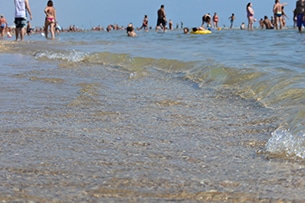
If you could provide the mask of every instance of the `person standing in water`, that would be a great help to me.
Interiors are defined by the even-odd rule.
[[[214,28],[218,28],[218,23],[219,19],[217,13],[215,12],[213,16],[213,24]]]
[[[1,16],[0,14],[0,38],[3,38],[5,35],[5,30],[7,29],[8,25],[7,21],[2,14]]]
[[[230,21],[230,29],[232,29],[234,22],[235,18],[235,14],[233,12],[232,15],[228,18]]]
[[[287,17],[285,10],[284,12],[284,5],[282,8],[283,15],[282,16],[282,21],[283,27],[286,27],[286,19],[285,18],[289,19],[288,15]]]
[[[157,17],[158,15],[156,29],[159,27],[161,27],[163,30],[164,32],[166,28],[167,19],[166,21],[166,16],[165,12],[164,5],[161,5],[160,9],[157,12]]]
[[[248,21],[248,30],[252,31],[253,29],[253,24],[255,21],[254,15],[254,11],[252,7],[252,3],[250,1],[247,5],[246,9]]]
[[[302,26],[305,26],[304,16],[305,12],[305,0],[298,0],[296,3],[296,7],[295,11],[296,19],[297,22],[296,22],[299,32],[303,31],[302,30]]]
[[[54,1],[50,0],[47,2],[47,6],[44,11],[46,15],[45,22],[44,30],[45,34],[45,37],[48,38],[48,29],[50,29],[51,35],[51,39],[54,39],[55,37],[55,33],[56,15],[56,11],[54,7],[53,6],[53,2]]]
[[[173,30],[173,23],[171,19],[169,21],[169,29],[172,30]]]
[[[144,15],[144,20],[143,18],[142,26],[137,30],[141,30],[143,27],[145,31],[148,31],[148,16],[146,15]]]
[[[32,15],[31,10],[29,4],[29,0],[14,0],[15,8],[15,18],[14,22],[16,27],[15,32],[16,37],[16,41],[18,40],[19,36],[21,41],[24,39],[26,22],[27,22],[26,17],[26,10],[30,16],[30,20],[32,20]]]
[[[275,3],[273,7],[273,10],[275,22],[275,28],[278,29],[278,28],[281,29],[283,28],[283,7],[288,4],[286,3],[282,4],[281,5],[280,0],[275,0]]]
[[[212,27],[211,21],[212,19],[210,13],[208,13],[202,16],[202,23],[201,27],[204,27],[204,23],[205,23],[208,25],[205,27],[210,28]]]

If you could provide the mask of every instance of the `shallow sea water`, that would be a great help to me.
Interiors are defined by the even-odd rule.
[[[137,67],[121,68],[122,59],[114,64],[100,63],[95,59],[95,63],[87,63],[89,59],[78,61],[55,60],[45,59],[41,53],[51,53],[44,50],[39,42],[30,48],[30,53],[22,54],[4,53],[0,55],[1,62],[0,76],[1,80],[0,131],[0,202],[304,202],[305,166],[303,159],[292,159],[283,154],[270,154],[266,149],[266,145],[273,133],[283,122],[281,111],[266,107],[254,99],[239,97],[231,88],[216,88],[181,75],[181,71],[167,71],[153,65],[138,72]],[[20,44],[21,48],[28,45]]]

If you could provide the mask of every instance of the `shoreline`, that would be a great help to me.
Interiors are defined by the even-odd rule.
[[[230,202],[239,201],[303,201],[305,188],[304,171],[304,162],[286,158],[284,154],[273,156],[266,152],[265,145],[280,122],[281,117],[272,110],[264,108],[252,99],[242,99],[225,88],[216,89],[214,79],[220,78],[220,84],[229,71],[218,65],[211,72],[212,62],[203,71],[202,64],[197,64],[185,69],[185,64],[178,61],[173,64],[171,60],[135,61],[124,55],[94,55],[94,63],[76,62],[74,48],[83,48],[78,45],[70,47],[65,56],[54,46],[49,47],[44,43],[15,43],[7,42],[8,47],[17,51],[0,56],[2,65],[1,111],[0,112],[2,124],[0,140],[1,146],[0,201],[23,201],[46,202],[57,201],[76,202],[153,202],[184,201],[191,202],[206,201],[213,202],[226,201]],[[121,67],[129,60],[136,70],[146,69],[138,75]],[[201,76],[206,70],[206,77],[202,76],[195,84],[182,72]],[[237,76],[236,80],[243,79],[247,82],[254,74],[244,74]],[[122,34],[122,44],[131,41]],[[222,48],[227,43],[224,39],[218,46]],[[102,44],[100,52],[109,51]],[[36,53],[42,53],[42,58],[36,58]],[[113,62],[108,65],[102,57]],[[58,41],[65,51],[65,44]],[[257,40],[250,40],[256,46]],[[52,40],[48,45],[56,45]],[[25,54],[17,56],[15,52]],[[250,52],[256,54],[261,52]]]
[[[270,132],[274,130],[274,121],[266,122],[265,116],[271,112],[243,99],[206,89],[197,89],[187,81],[181,81],[174,78],[163,79],[164,74],[149,71],[145,77],[130,79],[127,72],[118,71],[114,68],[91,67],[84,70],[77,68],[36,68],[34,72],[30,65],[25,67],[21,64],[11,64],[16,69],[20,68],[22,73],[10,75],[12,82],[1,89],[2,93],[7,95],[8,102],[1,107],[1,114],[5,123],[0,132],[3,144],[1,160],[2,170],[7,176],[0,177],[2,183],[0,200],[7,201],[22,199],[26,201],[52,201],[57,200],[70,202],[95,201],[111,202],[116,201],[156,201],[161,202],[185,200],[191,202],[204,201],[239,200],[270,200],[293,199],[293,195],[277,195],[277,190],[270,192],[261,181],[263,186],[257,186],[257,180],[263,177],[275,184],[281,185],[281,181],[287,174],[280,176],[266,176],[264,167],[268,167],[269,161],[256,154],[257,149],[263,148]],[[283,164],[274,162],[274,170]],[[281,167],[293,168],[298,166],[292,164]],[[278,190],[287,190],[285,183]],[[16,177],[21,177],[28,181],[21,181]],[[38,67],[45,67],[42,62]],[[25,64],[33,64],[30,60]]]

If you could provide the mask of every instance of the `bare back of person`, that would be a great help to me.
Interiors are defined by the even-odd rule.
[[[56,11],[54,7],[53,6],[53,2],[50,0],[49,0],[47,4],[47,6],[44,11],[46,15],[45,22],[44,30],[45,34],[45,37],[48,38],[48,29],[50,28],[51,35],[51,39],[54,39],[55,37],[55,32],[56,16]]]
[[[282,21],[283,17],[283,6],[287,5],[286,3],[282,4],[281,5],[280,0],[275,0],[275,3],[273,8],[275,23],[275,28],[278,29],[278,25],[281,30],[283,26],[283,19]]]

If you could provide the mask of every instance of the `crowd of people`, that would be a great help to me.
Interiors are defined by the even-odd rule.
[[[11,33],[16,35],[16,42],[18,39],[23,40],[25,34],[40,33],[49,39],[49,31],[51,35],[51,39],[54,39],[56,34],[61,31],[74,32],[82,31],[82,29],[77,28],[75,25],[71,26],[67,29],[63,30],[59,25],[56,18],[56,10],[54,7],[52,0],[48,0],[47,5],[44,10],[45,16],[45,22],[43,27],[34,29],[31,27],[30,20],[32,20],[32,14],[28,0],[14,0],[15,8],[15,27],[9,27],[7,22],[3,15],[0,15],[0,39],[5,36],[12,37]],[[265,16],[259,20],[259,25],[261,29],[283,29],[286,25],[286,18],[289,19],[284,10],[284,8],[288,3],[280,3],[280,0],[275,0],[273,7],[273,15],[269,20],[268,16]],[[297,0],[293,18],[294,26],[297,26],[299,31],[302,32],[302,27],[305,26],[305,0]],[[157,23],[155,29],[158,31],[164,31],[167,29],[173,29],[173,23],[171,19],[168,22],[165,10],[165,6],[161,5],[157,12]],[[212,17],[209,13],[202,15],[202,25],[196,29],[202,30],[207,29],[219,29],[219,18],[216,11]],[[127,36],[133,37],[137,36],[135,30],[134,25],[131,23],[126,26],[112,25],[113,24],[108,25],[105,30],[102,26],[93,27],[92,30],[97,31],[105,31],[109,32],[113,30],[127,30]],[[246,6],[246,11],[248,23],[247,26],[244,22],[240,25],[240,29],[248,29],[250,31],[254,29],[254,22],[256,22],[255,13],[250,1]],[[142,25],[137,30],[143,29],[147,31],[153,27],[149,25],[148,16],[144,14]],[[233,28],[236,17],[233,12],[232,15],[228,17],[230,24],[229,29]],[[183,28],[183,24],[181,21],[181,28]],[[177,23],[176,28],[179,27]],[[190,29],[184,29],[185,31]]]
[[[288,18],[283,8],[288,4],[286,3],[281,3],[280,0],[275,0],[273,7],[273,15],[270,20],[266,15],[265,17],[260,19],[259,24],[260,24],[260,28],[265,29],[283,29],[286,25],[286,18]],[[301,32],[304,25],[305,27],[305,0],[297,0],[293,18],[294,26],[297,26],[299,31]],[[216,11],[212,17],[209,13],[202,15],[202,25],[199,27],[195,27],[196,30],[202,30],[209,29],[207,30],[215,29],[219,29],[219,18]],[[240,25],[240,29],[247,29],[251,32],[254,28],[254,23],[256,22],[256,18],[254,17],[255,13],[250,1],[246,6],[246,10],[248,23],[247,28],[244,22]],[[157,21],[156,30],[161,30],[165,31],[167,29],[166,24],[167,26],[167,21],[164,6],[162,4],[160,8],[157,12],[157,17],[158,15]],[[234,24],[235,18],[236,18],[234,13],[227,18],[230,22],[230,29],[232,29]],[[148,24],[147,15],[146,14],[141,28],[148,29]],[[183,28],[183,31],[185,34],[189,32],[190,28]],[[169,24],[169,29],[172,29],[172,22],[170,19]]]
[[[263,28],[268,29],[281,29],[285,27],[286,25],[286,18],[289,19],[285,12],[284,7],[288,4],[286,3],[280,3],[280,0],[275,0],[275,3],[273,9],[273,14],[274,14],[269,20],[268,16],[263,16],[265,17],[260,19],[260,26],[263,30]],[[305,0],[297,0],[296,2],[296,6],[294,10],[293,17],[294,27],[298,27],[298,29],[301,33],[302,27],[305,26]]]
[[[3,38],[4,36],[11,37],[13,33],[16,37],[16,41],[20,40],[24,40],[24,36],[27,34],[28,35],[35,33],[40,33],[49,39],[49,32],[51,33],[50,39],[54,39],[56,34],[63,30],[57,21],[56,16],[56,10],[53,5],[53,0],[48,0],[46,6],[44,10],[45,16],[45,22],[43,27],[33,29],[30,22],[32,19],[32,14],[29,2],[29,0],[14,0],[15,10],[15,15],[14,22],[15,26],[9,27],[6,20],[2,14],[0,16],[0,38]],[[76,28],[71,26],[67,31],[77,31]]]

